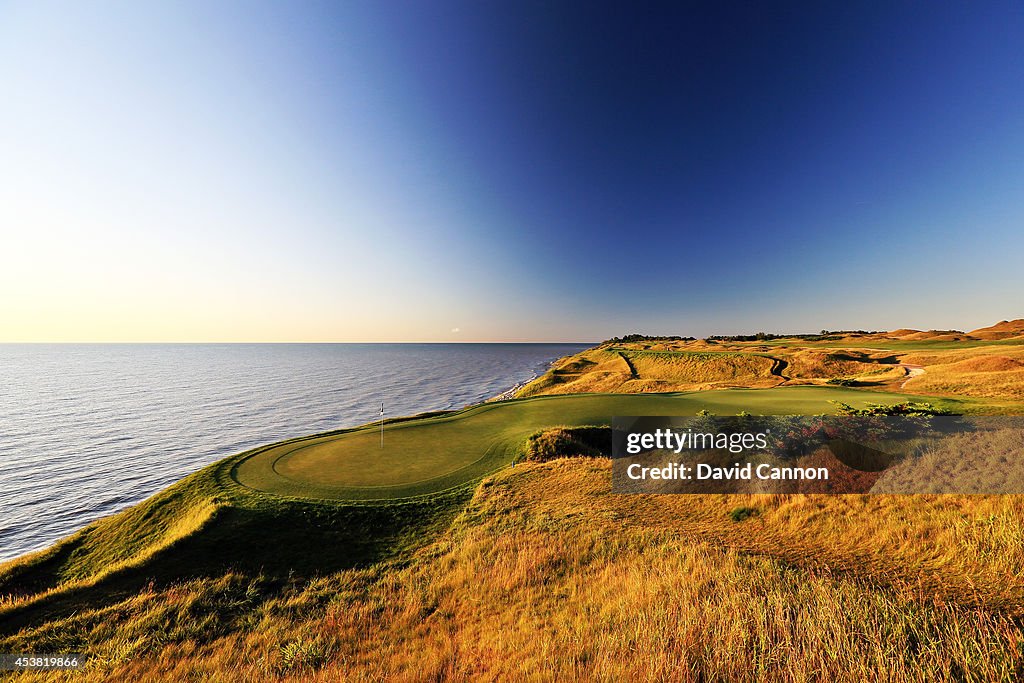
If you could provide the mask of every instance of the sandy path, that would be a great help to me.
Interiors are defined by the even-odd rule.
[[[910,380],[921,375],[925,374],[925,370],[923,366],[910,364],[901,363],[898,365],[906,371],[906,379],[900,384],[900,388],[904,388]]]

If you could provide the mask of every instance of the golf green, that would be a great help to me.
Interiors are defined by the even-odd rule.
[[[875,392],[839,387],[799,386],[768,389],[740,389],[662,394],[584,394],[547,396],[478,405],[458,412],[387,424],[382,448],[379,426],[371,425],[329,435],[316,435],[261,448],[236,463],[231,472],[234,479],[246,487],[281,496],[339,500],[369,500],[398,499],[432,493],[475,481],[513,461],[530,435],[549,426],[608,425],[613,416],[648,415],[692,415],[703,408],[723,416],[745,411],[757,414],[812,414],[833,412],[832,399],[860,406],[870,402],[893,403],[923,399],[919,396]]]

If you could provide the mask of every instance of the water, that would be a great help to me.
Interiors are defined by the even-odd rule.
[[[0,345],[0,560],[44,547],[98,518],[121,510],[216,460],[254,446],[304,434],[357,425],[377,419],[382,400],[390,417],[432,410],[458,408],[490,398],[544,371],[552,360],[585,347],[577,344],[320,344],[17,345]]]

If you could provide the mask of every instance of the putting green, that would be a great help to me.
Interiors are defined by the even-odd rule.
[[[261,448],[236,463],[230,472],[237,483],[275,495],[338,500],[369,500],[396,499],[432,493],[472,482],[510,463],[522,448],[529,434],[548,427],[609,424],[614,415],[692,415],[703,408],[722,416],[745,411],[762,414],[812,414],[832,412],[831,399],[857,405],[922,400],[921,396],[873,392],[840,387],[799,386],[768,389],[735,389],[664,394],[587,394],[544,396],[475,406],[459,412],[389,424],[385,428],[384,448],[380,446],[379,426],[370,425],[331,435],[313,436]]]

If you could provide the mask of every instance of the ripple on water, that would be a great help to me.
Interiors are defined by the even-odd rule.
[[[0,560],[41,548],[94,520],[129,506],[217,459],[264,443],[374,421],[384,400],[389,416],[463,407],[496,395],[543,372],[551,361],[580,349],[585,345],[424,344],[200,345],[34,345],[0,344],[0,521]]]

